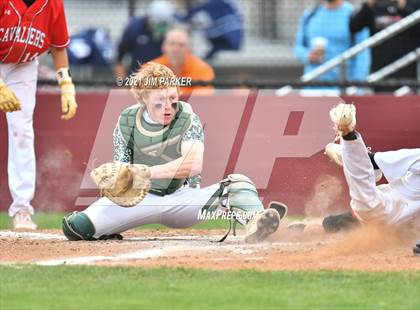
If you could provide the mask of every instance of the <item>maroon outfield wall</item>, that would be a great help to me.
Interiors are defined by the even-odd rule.
[[[314,214],[346,208],[348,201],[347,187],[341,169],[328,161],[322,153],[323,146],[333,139],[333,135],[328,117],[328,110],[339,98],[276,97],[269,93],[242,90],[230,92],[225,92],[209,97],[194,97],[189,100],[205,126],[206,146],[203,179],[203,186],[216,182],[225,175],[232,172],[246,174],[256,182],[265,204],[272,200],[286,201],[292,214],[301,214],[305,211]],[[60,120],[59,95],[39,93],[37,97],[38,104],[35,111],[34,124],[36,135],[37,173],[37,188],[33,204],[38,211],[82,210],[97,194],[88,178],[89,167],[95,166],[112,158],[112,131],[120,110],[133,103],[130,95],[123,91],[116,91],[111,94],[105,93],[90,93],[78,95],[79,110],[76,118],[67,122]],[[363,134],[366,143],[376,151],[420,146],[420,97],[402,97],[375,96],[371,97],[348,97],[343,99],[356,104],[358,112],[358,128]],[[7,183],[7,132],[4,114],[0,113],[0,210],[6,210],[11,201]]]

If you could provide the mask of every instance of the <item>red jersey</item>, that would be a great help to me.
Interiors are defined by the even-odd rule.
[[[21,63],[34,60],[39,55],[53,47],[67,47],[69,40],[63,2],[62,0],[37,0],[28,8],[23,0],[0,0],[0,63]]]

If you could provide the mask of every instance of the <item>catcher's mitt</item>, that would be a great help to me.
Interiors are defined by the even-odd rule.
[[[115,203],[123,207],[131,207],[142,201],[149,191],[151,186],[150,177],[150,170],[148,166],[144,165],[134,165],[115,162],[109,162],[98,167],[91,172],[91,178],[99,188],[101,196],[105,196]]]
[[[17,111],[21,109],[19,100],[11,89],[6,86],[4,82],[0,79],[0,110],[4,111],[5,112],[10,112]]]

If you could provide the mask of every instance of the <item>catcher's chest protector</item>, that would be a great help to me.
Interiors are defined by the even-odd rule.
[[[164,127],[159,124],[150,124],[144,121],[142,116],[146,106],[135,106],[128,108],[122,112],[119,121],[119,127],[128,148],[131,148],[133,154],[132,163],[137,164],[144,164],[150,166],[163,164],[181,157],[181,139],[183,134],[189,129],[192,124],[192,114],[185,110],[181,101],[173,121],[168,125]],[[169,194],[175,191],[182,186],[185,181],[184,179],[160,179],[158,180],[152,180],[152,188],[150,192],[155,194],[162,195]]]

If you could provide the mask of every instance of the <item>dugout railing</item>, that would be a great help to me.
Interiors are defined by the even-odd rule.
[[[300,80],[303,82],[311,82],[322,75],[340,65],[340,71],[341,81],[346,81],[346,62],[350,59],[366,49],[373,47],[389,39],[420,22],[420,10],[418,10],[390,26],[386,28],[337,56],[321,65],[315,69],[301,76]],[[367,82],[375,82],[380,80],[406,66],[414,61],[417,61],[417,83],[420,79],[420,58],[418,49],[391,63],[382,69],[369,75]],[[404,87],[409,85],[400,85]]]

